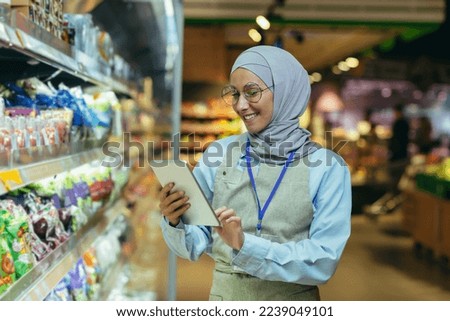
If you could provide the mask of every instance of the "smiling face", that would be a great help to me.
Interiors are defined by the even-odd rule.
[[[257,133],[266,128],[271,121],[274,107],[273,102],[273,94],[270,89],[264,90],[267,86],[260,78],[253,73],[243,68],[238,68],[230,75],[230,84],[236,88],[241,93],[237,102],[237,103],[232,106],[235,111],[242,119],[247,129],[251,133]],[[255,83],[263,90],[261,94],[261,98],[257,103],[248,102],[242,93],[245,86],[250,83]]]

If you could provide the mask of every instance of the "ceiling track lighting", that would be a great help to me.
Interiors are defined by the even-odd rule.
[[[263,37],[259,31],[255,29],[250,29],[248,33],[249,36],[254,42],[259,43],[263,40]]]
[[[256,22],[261,29],[266,30],[268,30],[270,27],[270,22],[265,16],[261,15],[260,15],[256,17]]]
[[[254,41],[260,44],[265,44],[265,31],[269,30],[271,26],[271,21],[281,20],[284,18],[274,11],[279,7],[283,7],[285,4],[285,0],[274,0],[272,4],[270,4],[267,10],[265,15],[258,15],[255,20],[259,28],[258,30],[254,29],[250,29],[248,33],[250,38]],[[303,35],[300,31],[290,30],[287,35],[294,37],[297,41],[299,43],[303,41]],[[278,34],[273,44],[273,45],[278,47],[283,48],[283,40],[281,34]],[[258,42],[257,39],[261,39]]]

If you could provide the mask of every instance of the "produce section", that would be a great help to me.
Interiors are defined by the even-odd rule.
[[[403,191],[405,199],[402,205],[402,218],[404,228],[411,236],[414,242],[417,253],[421,255],[426,255],[429,259],[436,258],[443,266],[448,267],[450,255],[450,180],[450,158],[436,159],[432,159],[428,156],[429,162],[421,165],[419,171],[414,175],[413,184],[405,184]]]

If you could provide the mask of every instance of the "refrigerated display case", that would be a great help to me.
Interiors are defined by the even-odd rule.
[[[152,96],[142,96],[142,75],[138,72],[128,73],[126,79],[115,70],[112,64],[105,64],[82,52],[37,25],[13,8],[2,7],[0,18],[0,63],[2,67],[0,81],[14,81],[31,77],[38,77],[44,81],[61,82],[68,84],[111,91],[122,97],[137,101],[141,99],[152,99]],[[121,194],[122,190],[117,192],[115,201],[105,201],[102,207],[76,232],[44,258],[0,295],[0,300],[43,300],[101,235],[108,231],[117,220],[130,215],[128,200]],[[106,157],[102,149],[109,140],[104,138],[70,142],[48,146],[41,146],[3,151],[0,157],[0,192],[2,196],[28,186],[32,183],[64,173],[84,164],[98,163]],[[162,27],[154,32],[164,33],[164,43],[154,44],[164,48],[165,70],[159,70],[155,78],[163,77],[165,83],[158,95],[161,99],[147,111],[150,117],[159,117],[161,129],[155,128],[153,133],[144,133],[168,137],[179,128],[182,40],[182,4],[178,1],[162,0],[149,3],[150,9],[157,13]],[[173,260],[167,264],[172,280],[175,269]],[[168,297],[174,297],[174,286],[168,282]],[[121,131],[116,131],[111,139],[120,142]],[[112,271],[123,265],[124,257],[120,257]],[[129,146],[122,145],[118,153],[124,156]],[[104,292],[102,298],[108,297]],[[154,151],[146,151],[150,155]],[[144,155],[136,155],[137,159]]]

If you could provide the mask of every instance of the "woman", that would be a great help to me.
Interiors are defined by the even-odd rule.
[[[183,224],[181,216],[189,206],[188,197],[179,192],[171,192],[173,184],[165,185],[160,193],[161,225],[166,244],[180,257],[196,260],[205,252],[215,260],[210,300],[320,300],[318,285],[326,282],[334,273],[350,234],[351,190],[349,171],[340,157],[331,151],[318,147],[309,140],[310,133],[299,127],[299,117],[306,109],[310,94],[310,86],[308,74],[297,60],[285,50],[269,46],[257,46],[244,51],[235,62],[230,73],[230,84],[223,89],[222,96],[242,119],[248,131],[243,134],[226,138],[211,144],[194,170],[194,174],[213,207],[222,226],[213,228]]]

